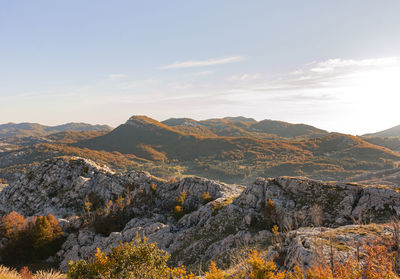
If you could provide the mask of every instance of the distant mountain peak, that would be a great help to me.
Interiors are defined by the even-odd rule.
[[[137,128],[150,128],[154,129],[171,130],[176,131],[170,127],[156,120],[146,116],[142,115],[135,115],[131,117],[125,123],[125,125],[130,126]],[[177,131],[175,132],[179,133],[181,132]]]
[[[397,126],[381,131],[375,133],[371,133],[363,135],[363,136],[372,137],[400,137],[400,125],[397,125]]]
[[[135,126],[142,126],[158,124],[159,122],[156,120],[146,116],[142,115],[134,115],[127,120],[125,124]]]

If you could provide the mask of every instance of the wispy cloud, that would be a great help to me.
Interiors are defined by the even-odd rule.
[[[107,78],[109,80],[119,80],[124,78],[127,76],[124,74],[109,74]]]
[[[216,65],[225,64],[237,62],[244,60],[244,56],[231,56],[233,57],[220,58],[204,60],[195,60],[180,62],[175,62],[171,64],[164,66],[158,67],[161,69],[177,69],[181,68],[202,67],[212,66]]]
[[[201,71],[195,74],[198,76],[205,76],[210,75],[214,73],[214,71],[209,70],[205,71]]]
[[[261,73],[256,73],[254,74],[247,74],[235,75],[228,78],[228,80],[233,81],[238,81],[255,80],[259,80],[265,78],[264,75],[260,74]]]
[[[386,58],[368,59],[359,60],[331,59],[324,61],[310,63],[299,69],[272,79],[260,79],[256,84],[253,79],[249,86],[252,90],[261,91],[282,91],[305,90],[323,89],[348,87],[355,85],[358,87],[363,85],[363,83],[370,83],[374,80],[381,81],[376,79],[382,75],[389,77],[395,72],[399,73],[400,65],[400,57],[390,57]],[[231,77],[229,81],[245,81],[255,75],[249,74],[242,74],[244,75]]]

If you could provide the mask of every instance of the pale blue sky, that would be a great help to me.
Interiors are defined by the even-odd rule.
[[[191,117],[197,119],[241,115],[261,119],[274,119],[312,124],[325,129],[358,134],[400,125],[400,115],[397,111],[400,93],[400,0],[352,0],[324,1],[318,0],[242,1],[187,1],[53,0],[0,0],[0,123],[25,121],[52,124],[74,121],[118,125],[134,114],[145,114],[160,120],[172,117]]]

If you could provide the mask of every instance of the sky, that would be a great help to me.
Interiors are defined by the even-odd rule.
[[[190,117],[198,120],[230,116],[247,116],[258,120],[270,119],[309,124],[326,130],[354,134],[361,134],[386,129],[400,124],[400,0],[340,0],[332,1],[310,0],[299,1],[295,0],[201,0],[140,1],[132,0],[0,0],[0,123],[13,122],[35,122],[50,125],[72,122],[83,122],[116,126],[123,123],[132,115],[146,115],[161,121],[173,117]]]

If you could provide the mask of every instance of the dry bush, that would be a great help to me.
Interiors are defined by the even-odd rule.
[[[23,267],[19,272],[20,276],[24,279],[33,279],[33,274],[29,269],[27,266]]]
[[[0,279],[67,279],[67,276],[58,272],[54,271],[39,271],[34,274],[26,267],[25,267],[19,272],[18,273],[15,269],[7,268],[9,267],[0,266]]]
[[[39,271],[34,274],[33,279],[67,279],[67,276],[64,274],[60,273],[56,271],[51,270],[49,271]]]
[[[22,279],[18,272],[16,270],[12,269],[2,266],[0,266],[0,279]]]
[[[316,204],[312,206],[311,211],[311,216],[313,224],[317,227],[320,227],[322,225],[323,221],[323,212],[321,206],[320,206]]]
[[[386,246],[375,243],[372,245],[363,244],[363,248],[365,252],[364,258],[360,261],[351,257],[344,263],[338,264],[334,264],[334,268],[330,265],[324,265],[316,266],[308,270],[305,278],[310,279],[357,279],[361,278],[366,279],[399,279],[394,270],[394,254],[389,252]]]

